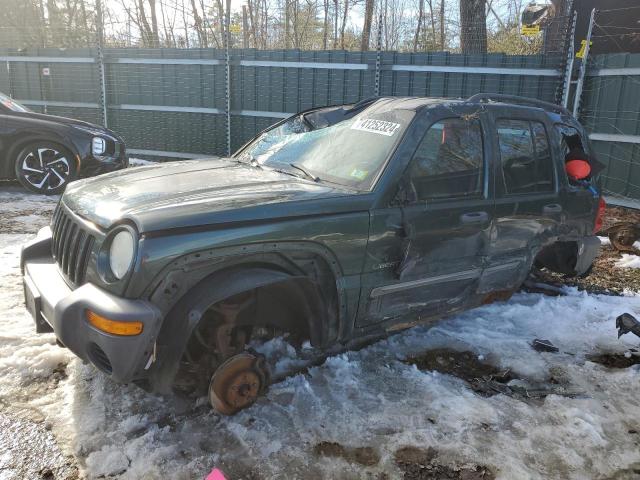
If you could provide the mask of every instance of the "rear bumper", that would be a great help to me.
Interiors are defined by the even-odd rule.
[[[589,270],[600,251],[601,242],[597,236],[588,236],[581,239],[578,243],[578,252],[575,269],[576,275],[583,275]]]
[[[35,321],[37,332],[53,331],[58,339],[80,358],[90,362],[118,382],[124,383],[145,377],[154,353],[154,344],[161,322],[161,313],[147,301],[121,298],[89,283],[73,289],[67,285],[50,254],[50,244],[51,240],[50,231],[44,229],[37,238],[23,247],[21,262],[26,306]],[[100,331],[89,324],[85,313],[87,309],[115,321],[140,321],[144,324],[142,333],[135,336],[117,336]]]

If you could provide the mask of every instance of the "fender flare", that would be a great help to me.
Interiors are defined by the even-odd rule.
[[[258,288],[293,281],[305,300],[305,315],[312,344],[323,345],[327,343],[327,319],[319,314],[325,310],[322,294],[309,277],[291,275],[281,271],[260,267],[249,268],[245,267],[227,269],[216,272],[202,280],[179,300],[166,316],[157,339],[157,360],[150,373],[150,382],[152,390],[161,392],[170,390],[189,339],[194,329],[198,324],[209,307],[225,299],[237,294]]]

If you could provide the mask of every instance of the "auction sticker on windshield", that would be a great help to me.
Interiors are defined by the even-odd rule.
[[[400,128],[400,124],[381,120],[357,118],[350,128],[356,130],[379,134],[387,136],[391,136]]]

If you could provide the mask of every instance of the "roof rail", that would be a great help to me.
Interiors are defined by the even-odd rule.
[[[487,93],[478,93],[468,98],[466,101],[473,103],[488,102],[492,100],[507,103],[511,103],[515,104],[533,106],[558,113],[572,115],[567,109],[562,106],[532,98],[516,96],[516,95],[495,94]]]

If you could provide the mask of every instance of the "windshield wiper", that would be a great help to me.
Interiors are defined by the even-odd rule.
[[[319,177],[312,174],[307,170],[303,167],[295,164],[296,163],[289,163],[290,166],[304,173],[307,177],[311,179],[315,182],[319,182],[320,178]]]

